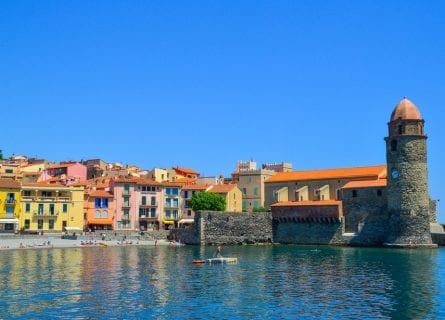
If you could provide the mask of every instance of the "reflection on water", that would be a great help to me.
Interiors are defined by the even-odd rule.
[[[101,247],[4,251],[0,257],[1,281],[0,318],[55,319],[207,319],[211,318],[228,319],[307,319],[312,318],[367,319],[436,319],[445,317],[444,298],[444,274],[440,268],[445,262],[445,249],[431,250],[407,250],[295,246],[248,246],[224,247],[223,255],[239,257],[239,263],[234,265],[194,265],[190,263],[194,259],[212,257],[213,247],[180,247]]]

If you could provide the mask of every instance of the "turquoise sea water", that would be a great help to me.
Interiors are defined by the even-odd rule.
[[[0,319],[445,319],[445,272],[443,268],[445,261],[445,249],[425,250],[350,248],[303,246],[243,246],[223,247],[223,255],[238,257],[238,264],[220,265],[193,265],[191,260],[212,257],[214,247],[185,246],[181,247],[102,247],[57,249],[13,250],[0,252]]]

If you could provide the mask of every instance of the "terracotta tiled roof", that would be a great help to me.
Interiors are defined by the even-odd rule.
[[[411,101],[406,98],[403,98],[396,106],[391,115],[391,117],[390,121],[393,121],[398,119],[411,120],[418,120],[422,119],[421,115],[418,109]]]
[[[90,197],[94,197],[109,198],[113,198],[113,195],[109,192],[101,190],[93,190],[95,191],[91,191],[89,194]]]
[[[190,174],[199,175],[197,174],[199,173],[194,170],[189,168],[179,167],[174,167],[173,169],[178,173]]]
[[[280,172],[267,179],[265,183],[276,182],[300,181],[315,180],[344,179],[365,179],[369,180],[372,179],[376,179],[386,174],[386,165],[380,165],[378,166],[357,167],[347,168],[343,168],[319,170],[300,171]]]
[[[184,183],[182,183],[174,181],[165,181],[161,183],[162,186],[171,187],[181,187],[181,189],[184,185]]]
[[[354,181],[348,182],[345,186],[344,184],[343,189],[354,188],[358,188],[377,187],[386,187],[387,183],[387,180],[385,179],[380,179],[376,180],[370,180]]]
[[[20,182],[17,181],[13,179],[0,179],[0,188],[20,188],[21,186]]]
[[[115,177],[114,180],[117,183],[132,183],[136,184],[137,183],[139,179],[135,177]]]
[[[210,192],[217,193],[227,193],[234,189],[234,188],[238,186],[234,184],[220,184],[216,185],[212,185],[208,191]]]
[[[206,190],[209,186],[210,185],[204,184],[190,184],[183,187],[182,190]]]
[[[175,182],[187,184],[191,184],[195,182],[197,180],[194,178],[180,178],[176,180],[175,181]]]
[[[341,201],[331,200],[322,200],[320,201],[285,201],[276,203],[271,205],[271,206],[276,207],[280,207],[285,206],[283,207],[290,206],[334,206],[332,205],[338,206],[342,204],[342,202]]]

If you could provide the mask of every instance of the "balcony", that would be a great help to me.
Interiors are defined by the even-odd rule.
[[[16,200],[13,198],[8,198],[10,199],[6,199],[5,204],[5,205],[10,206],[14,206],[16,204]]]
[[[128,209],[132,206],[128,203],[123,203],[122,206],[123,209]]]
[[[147,215],[139,215],[139,220],[145,221],[152,220],[158,220],[159,215],[158,214],[154,214],[154,215],[149,214]]]
[[[49,211],[44,212],[40,212],[36,211],[35,213],[34,211],[34,216],[37,217],[55,217],[57,218],[59,213],[57,212],[47,212]]]
[[[142,202],[139,206],[143,208],[146,207],[156,207],[159,205],[156,203],[148,203],[142,204]]]
[[[4,214],[0,214],[0,219],[18,219],[19,217],[20,216],[9,213],[2,213]]]

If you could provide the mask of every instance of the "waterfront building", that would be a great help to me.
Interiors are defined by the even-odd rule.
[[[431,232],[443,235],[443,228],[436,223],[436,208],[435,201],[430,199],[428,188],[426,138],[424,131],[424,122],[417,107],[405,97],[397,104],[392,113],[388,125],[389,135],[385,138],[387,165],[377,166],[278,173],[266,181],[266,203],[271,206],[273,218],[276,223],[275,238],[278,242],[303,243],[330,243],[360,245],[415,246],[433,247]]]
[[[266,198],[265,204],[268,208],[273,204],[279,202],[295,202],[297,206],[299,202],[333,200],[340,200],[339,195],[339,190],[349,182],[353,181],[370,180],[378,180],[386,177],[386,165],[373,166],[314,170],[283,172],[277,173],[265,181]]]
[[[152,229],[159,230],[161,223],[160,217],[163,206],[163,188],[162,183],[156,181],[151,179],[142,179],[142,178],[137,181],[137,187],[135,195],[139,206],[138,210],[139,228],[142,230],[148,230]]]
[[[179,221],[179,225],[181,225],[193,223],[195,215],[194,211],[190,205],[190,201],[193,195],[198,192],[206,191],[210,186],[207,184],[198,183],[194,184],[189,184],[184,186],[181,190],[182,205],[181,206],[181,214],[182,212],[181,218]]]
[[[242,212],[242,193],[236,184],[220,184],[218,185],[214,185],[207,189],[208,192],[217,193],[224,197],[226,202],[226,206],[225,211],[234,212]]]
[[[165,229],[172,227],[177,227],[181,216],[181,208],[182,204],[181,197],[181,190],[184,184],[179,182],[163,182],[164,191],[163,196],[164,194],[164,206],[163,211],[162,224]]]
[[[111,192],[113,193],[115,201],[115,219],[113,227],[114,230],[139,230],[139,224],[138,199],[136,195],[138,178],[130,177],[116,177],[111,180]]]
[[[41,182],[37,183],[22,184],[21,191],[21,201],[20,227],[26,231],[53,232],[61,232],[67,230],[73,230],[82,231],[84,228],[84,214],[83,210],[84,198],[84,188],[81,186],[67,186],[59,184],[51,184]]]
[[[430,212],[430,199],[428,187],[426,136],[424,130],[424,122],[418,109],[410,100],[404,98],[397,104],[392,113],[388,127],[389,135],[385,138],[386,144],[386,153],[388,172],[388,180],[387,189],[389,221],[388,244],[401,245],[412,243],[419,245],[431,245],[430,221],[436,219],[429,217],[435,213]]]
[[[20,182],[13,179],[0,179],[0,233],[13,233],[18,231],[19,227],[20,203]]]

